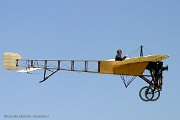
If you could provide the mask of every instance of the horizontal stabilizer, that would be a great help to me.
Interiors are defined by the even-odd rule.
[[[3,56],[3,67],[8,70],[17,70],[18,68],[17,64],[17,60],[18,60],[22,59],[20,55],[16,53],[10,52],[5,52]]]
[[[19,70],[16,72],[25,73],[31,72],[37,70],[42,70],[44,68],[26,68],[22,70]]]

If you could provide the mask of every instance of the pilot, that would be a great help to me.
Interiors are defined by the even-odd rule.
[[[117,61],[121,61],[125,59],[126,59],[127,55],[123,57],[121,57],[122,53],[122,50],[118,49],[117,52],[115,59]]]

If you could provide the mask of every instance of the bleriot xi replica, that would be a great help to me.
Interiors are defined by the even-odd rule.
[[[148,83],[148,86],[146,86],[140,89],[139,94],[140,98],[144,101],[155,101],[160,97],[160,93],[162,89],[163,81],[163,71],[168,70],[168,66],[164,67],[162,59],[163,60],[169,57],[170,56],[162,54],[143,56],[143,46],[141,46],[140,52],[140,56],[138,57],[126,58],[125,60],[121,61],[115,61],[114,59],[106,60],[52,60],[40,60],[22,59],[20,55],[16,53],[10,52],[5,52],[3,56],[3,67],[8,70],[14,70],[18,72],[25,73],[30,73],[36,70],[43,70],[44,72],[43,78],[44,79],[39,82],[41,83],[45,81],[54,74],[60,70],[72,71],[81,72],[95,73],[108,74],[120,75],[122,79],[125,86],[128,87],[128,86],[137,76],[141,78],[143,80]]]

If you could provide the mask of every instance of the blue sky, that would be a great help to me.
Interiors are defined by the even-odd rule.
[[[43,78],[43,74],[27,75],[5,70],[1,66],[0,71],[0,119],[7,119],[3,115],[49,115],[49,119],[74,120],[117,120],[121,119],[132,120],[162,120],[175,120],[180,119],[180,96],[179,87],[180,83],[178,74],[179,72],[179,62],[180,58],[178,53],[180,50],[179,46],[180,30],[180,4],[179,0],[7,0],[0,0],[0,37],[1,45],[0,53],[3,57],[4,52],[10,51],[19,53],[24,59],[50,59],[101,60],[114,58],[117,49],[122,49],[124,55],[129,54],[142,45],[152,54],[165,54],[170,55],[170,58],[165,60],[164,64],[169,66],[169,71],[164,73],[164,80],[163,89],[159,100],[155,102],[145,102],[141,101],[138,94],[140,89],[148,84],[137,77],[128,88],[125,88],[119,76],[113,75],[109,75],[82,73],[68,72],[61,71],[52,76],[49,80],[41,84],[37,83]],[[36,118],[27,118],[31,120]]]

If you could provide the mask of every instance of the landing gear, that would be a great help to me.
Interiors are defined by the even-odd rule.
[[[155,101],[159,99],[160,95],[160,93],[161,89],[156,88],[152,86],[146,86],[140,89],[142,90],[139,91],[139,95],[142,100],[147,102],[150,101]]]
[[[150,73],[150,75],[148,75],[138,76],[141,78],[149,84],[149,86],[146,86],[140,89],[139,94],[139,95],[142,100],[147,102],[148,101],[155,101],[159,99],[161,90],[162,90],[163,81],[163,77],[162,74],[164,70],[168,70],[168,67],[163,67],[163,62],[150,62],[146,68]],[[150,77],[151,79],[151,80],[149,79]]]

